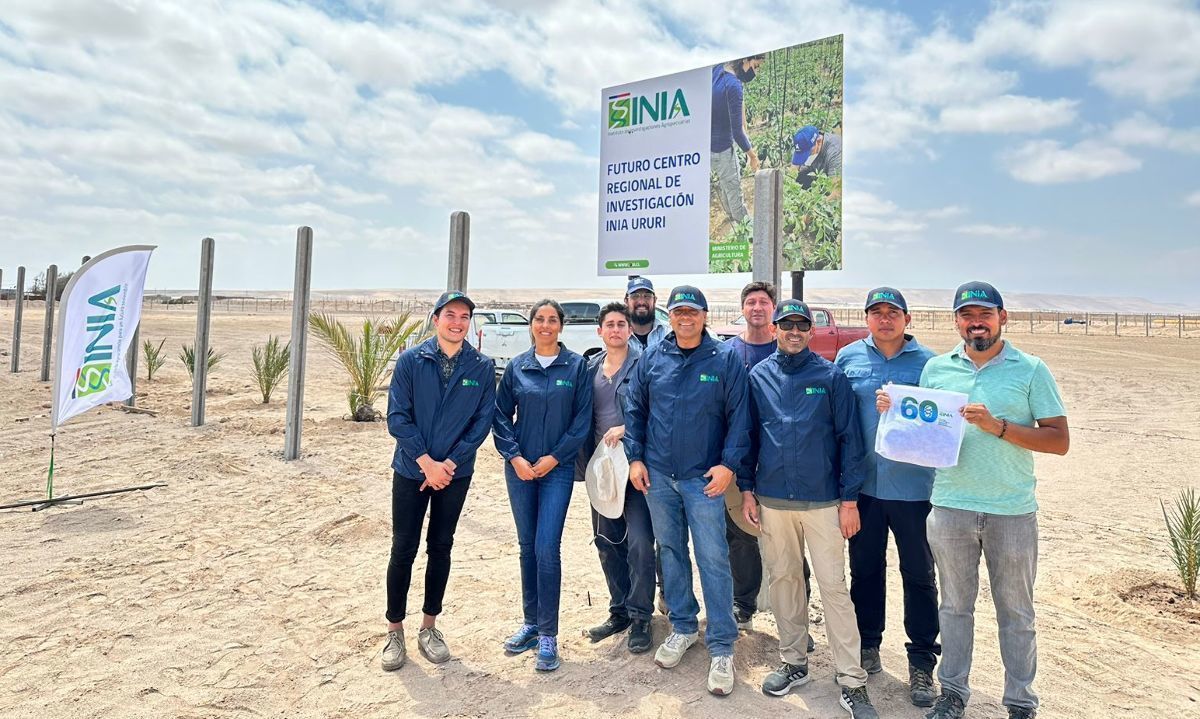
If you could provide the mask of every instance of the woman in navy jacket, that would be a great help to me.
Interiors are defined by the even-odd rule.
[[[549,299],[536,302],[531,311],[532,348],[514,358],[506,368],[498,388],[492,433],[496,447],[505,460],[506,483],[519,541],[524,623],[503,645],[512,655],[538,647],[536,670],[553,671],[560,665],[557,644],[561,575],[561,539],[574,482],[574,460],[590,431],[592,412],[592,389],[585,358],[565,348],[558,340],[565,316],[559,303]]]

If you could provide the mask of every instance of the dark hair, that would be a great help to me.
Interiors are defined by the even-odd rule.
[[[542,299],[534,303],[530,312],[530,320],[531,326],[534,317],[540,308],[547,306],[551,306],[556,312],[561,325],[565,324],[565,314],[563,308],[556,300],[548,299]]]
[[[767,57],[765,53],[761,53],[742,58],[739,62],[745,62],[755,60],[765,61]]]
[[[760,291],[766,293],[773,304],[777,302],[775,286],[772,283],[759,281],[755,281],[748,284],[742,289],[740,297],[742,305],[751,293]]]
[[[633,321],[628,306],[621,302],[612,302],[600,308],[597,318],[597,323],[602,325],[607,314],[614,312],[620,313],[630,323]]]

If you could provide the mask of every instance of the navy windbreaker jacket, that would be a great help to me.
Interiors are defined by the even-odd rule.
[[[864,479],[862,435],[856,412],[856,399],[849,381],[840,368],[806,348],[793,356],[777,352],[761,362],[751,371],[749,376],[753,454],[738,478],[738,488],[763,496],[792,501],[818,501],[857,500]]]
[[[497,392],[492,430],[495,446],[507,462],[520,455],[533,464],[544,455],[553,455],[561,466],[572,466],[579,450],[591,430],[592,410],[592,387],[585,358],[567,349],[560,343],[558,356],[549,367],[543,368],[538,361],[533,347],[513,358],[505,369]]]
[[[406,478],[422,480],[423,476],[416,462],[417,457],[427,454],[436,461],[451,459],[456,465],[454,479],[472,475],[477,450],[486,437],[491,424],[495,397],[494,362],[464,342],[454,372],[444,390],[437,355],[437,338],[433,337],[401,353],[396,363],[389,392],[387,421],[389,432],[397,440],[392,466],[395,471]]]
[[[645,352],[639,360],[627,393],[624,445],[629,461],[641,460],[652,470],[677,479],[701,478],[711,467],[721,464],[737,473],[748,459],[750,422],[746,370],[736,351],[704,334],[700,345],[686,358],[677,345],[675,336],[672,332],[661,342]]]

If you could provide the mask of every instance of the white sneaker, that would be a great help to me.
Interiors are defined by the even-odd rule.
[[[708,691],[714,695],[723,696],[730,694],[734,686],[734,671],[732,661],[732,656],[719,656],[711,658],[708,679]]]
[[[699,637],[698,633],[684,634],[671,632],[655,653],[655,663],[662,668],[672,668],[678,665],[686,651],[697,642]]]

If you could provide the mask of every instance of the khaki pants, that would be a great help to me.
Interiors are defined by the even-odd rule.
[[[808,634],[808,613],[803,572],[804,546],[808,545],[812,571],[819,589],[826,620],[828,639],[837,674],[836,681],[845,688],[864,687],[867,677],[860,664],[860,637],[853,605],[846,585],[844,556],[846,540],[841,536],[837,506],[805,511],[778,510],[760,506],[761,543],[769,577],[770,602],[779,628],[781,660],[790,664],[805,665]]]

